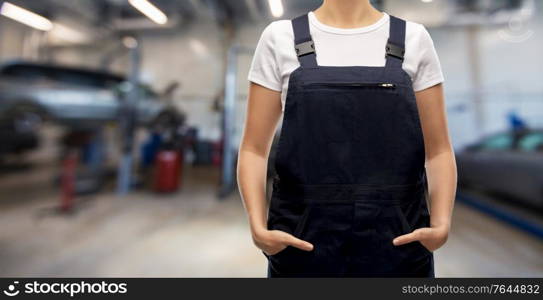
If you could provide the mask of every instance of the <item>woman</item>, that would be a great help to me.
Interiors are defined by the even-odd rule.
[[[246,122],[238,160],[238,182],[247,213],[254,242],[269,260],[268,277],[434,277],[433,252],[447,242],[456,187],[455,161],[447,129],[440,65],[430,37],[422,25],[404,21],[377,10],[366,0],[325,0],[318,9],[293,19],[272,22],[263,32],[258,44],[249,74],[250,86]],[[273,180],[273,191],[268,215],[265,200],[267,160],[276,125],[283,113],[283,122],[275,163],[277,174]]]

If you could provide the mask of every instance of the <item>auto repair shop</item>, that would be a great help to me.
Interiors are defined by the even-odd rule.
[[[12,0],[0,2],[0,276],[109,277],[266,277],[267,259],[254,245],[236,178],[238,151],[246,118],[250,84],[247,77],[259,38],[270,22],[291,19],[320,7],[322,0]],[[443,70],[447,119],[458,170],[458,186],[450,234],[445,245],[434,252],[436,277],[543,277],[543,55],[543,3],[533,0],[468,1],[462,0],[371,0],[377,10],[424,25],[430,35]],[[280,129],[278,125],[268,164],[268,178],[273,178],[273,160]]]

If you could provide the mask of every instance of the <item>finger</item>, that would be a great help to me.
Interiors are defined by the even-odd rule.
[[[393,244],[396,246],[407,244],[417,240],[416,235],[414,232],[410,232],[412,233],[405,234],[397,237],[393,239]]]
[[[394,245],[397,246],[413,242],[422,240],[425,236],[427,236],[429,230],[432,230],[429,228],[420,228],[410,233],[399,236],[394,239],[393,242]]]
[[[297,238],[292,235],[288,234],[288,239],[286,243],[291,246],[298,248],[305,251],[312,251],[313,249],[313,245],[310,243],[301,239]]]

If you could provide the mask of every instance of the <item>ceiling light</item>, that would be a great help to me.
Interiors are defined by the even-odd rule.
[[[138,46],[138,42],[137,39],[131,36],[124,36],[122,40],[123,45],[127,48],[132,49],[136,48]]]
[[[44,31],[48,31],[53,28],[53,24],[50,20],[23,8],[15,5],[8,2],[4,2],[0,9],[0,14],[7,17],[34,28],[40,30]]]
[[[281,17],[284,13],[284,8],[282,2],[282,0],[268,0],[269,5],[271,12],[272,15],[277,18],[277,17]]]
[[[129,0],[129,3],[154,22],[161,25],[166,24],[168,20],[167,16],[159,9],[147,0]]]

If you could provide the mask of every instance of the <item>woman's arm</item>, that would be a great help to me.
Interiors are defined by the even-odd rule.
[[[281,113],[280,93],[251,82],[249,89],[249,95],[244,129],[239,151],[237,172],[238,184],[243,202],[247,213],[254,244],[268,254],[275,254],[289,245],[305,250],[312,250],[312,245],[285,232],[274,230],[267,230],[267,219],[266,184],[267,162],[271,145]]]
[[[418,240],[432,251],[442,246],[447,240],[451,224],[452,213],[456,190],[457,180],[456,163],[448,132],[444,95],[442,83],[416,93],[417,104],[423,132],[426,155],[426,168],[430,200],[430,209],[431,227],[416,229],[411,233],[397,237],[394,241],[395,246]]]

